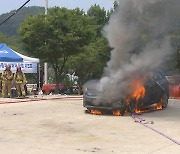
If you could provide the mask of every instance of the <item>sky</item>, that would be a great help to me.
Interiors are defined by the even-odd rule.
[[[78,7],[86,11],[87,10],[92,6],[90,5],[98,4],[102,7],[103,7],[107,10],[109,10],[114,7],[113,6],[114,0],[48,0],[48,3],[49,7],[59,6],[60,7],[65,7],[69,9],[72,9]],[[0,12],[0,14],[7,13],[11,11],[11,10],[15,10],[17,9],[27,1],[28,0],[0,0],[1,7]],[[25,6],[45,6],[45,0],[30,0],[30,2]]]

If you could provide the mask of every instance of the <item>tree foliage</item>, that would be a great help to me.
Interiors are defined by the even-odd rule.
[[[19,52],[22,53],[24,52],[21,50],[19,50],[19,44],[17,44],[16,40],[17,42],[16,38],[12,37],[8,37],[5,35],[1,33],[0,34],[0,43],[5,43],[6,44],[14,50]]]
[[[69,10],[65,8],[59,8],[57,7],[50,9],[46,17],[42,14],[34,16],[29,16],[22,25],[19,31],[21,36],[21,40],[23,43],[24,49],[30,54],[40,58],[43,61],[47,61],[53,66],[56,76],[57,82],[61,76],[74,71],[79,78],[78,82],[81,86],[90,79],[99,78],[103,74],[103,70],[110,57],[110,48],[106,39],[103,35],[103,28],[109,21],[110,16],[115,13],[118,8],[119,3],[115,0],[114,4],[114,8],[108,11],[98,5],[92,5],[86,13],[79,9]],[[174,23],[173,25],[166,34],[170,37],[173,48],[176,52],[166,58],[168,58],[171,64],[176,65],[176,68],[180,68],[180,0],[172,0],[170,4],[168,0],[160,0],[157,2],[146,6],[141,13],[135,12],[137,18],[132,18],[132,16],[128,16],[128,11],[126,16],[127,24],[132,20],[136,20],[140,28],[140,35],[136,36],[136,41],[137,51],[142,49],[145,45],[154,39],[153,32],[148,29],[158,31],[157,40],[163,38],[164,34],[159,33],[162,29],[161,25],[157,26],[152,19],[157,18],[165,13],[165,12],[159,10],[169,9],[169,13],[172,17],[168,22]],[[177,3],[176,8],[171,8],[172,3]],[[133,5],[132,7],[129,11],[133,11]]]
[[[47,16],[43,15],[29,16],[25,21],[20,28],[19,32],[21,36],[21,40],[27,52],[28,52],[44,61],[48,62],[52,65],[55,72],[56,79],[56,83],[59,83],[59,80],[64,71],[64,67],[70,55],[74,55],[81,51],[81,49],[84,45],[88,44],[94,35],[94,26],[89,23],[93,22],[91,17],[85,15],[83,11],[77,8],[77,9],[70,10],[63,8],[56,7],[49,10]]]
[[[30,7],[25,7],[23,8],[18,12],[11,18],[2,25],[0,27],[0,32],[4,34],[9,37],[9,36],[13,36],[17,37],[18,35],[17,31],[19,28],[21,23],[23,22],[27,15],[34,15],[40,13],[44,13],[44,8],[42,7],[38,7],[32,6]],[[5,19],[15,12],[15,10],[13,10],[8,13],[3,13],[5,14],[0,15],[0,22],[4,21]]]
[[[68,63],[67,68],[71,68],[75,73],[77,77],[78,75],[78,84],[81,86],[86,82],[91,79],[95,79],[100,77],[103,73],[103,68],[105,67],[106,63],[109,59],[110,50],[108,46],[107,45],[107,41],[104,37],[100,37],[96,39],[96,41],[91,43],[83,48],[83,52],[82,52],[75,56],[73,56],[69,59]]]
[[[103,35],[103,29],[105,25],[108,21],[108,16],[106,11],[98,5],[94,5],[90,7],[90,8],[87,12],[87,16],[89,16],[93,18],[92,23],[90,24],[94,25],[95,29],[94,29],[96,34],[90,44],[84,46],[83,50],[84,51],[74,56],[71,56],[68,62],[67,68],[72,68],[78,77],[78,84],[81,86],[86,82],[91,79],[95,79],[100,77],[103,73],[103,70],[106,65],[106,63],[109,59],[110,55],[110,49],[108,45],[108,43],[106,39]]]

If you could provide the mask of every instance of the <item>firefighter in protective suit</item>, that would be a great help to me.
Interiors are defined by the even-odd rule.
[[[19,97],[22,95],[24,98],[26,94],[24,87],[27,82],[25,75],[22,71],[20,66],[17,66],[17,69],[15,74],[14,75],[14,80],[18,96]]]
[[[10,69],[11,69],[11,66],[10,65],[6,65],[6,69],[2,72],[1,78],[2,82],[2,97],[11,97],[11,89],[13,77],[13,74]]]

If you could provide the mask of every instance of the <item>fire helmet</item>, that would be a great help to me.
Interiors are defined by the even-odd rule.
[[[7,71],[8,69],[9,71],[11,67],[8,63],[6,66]]]
[[[20,68],[22,67],[18,66],[15,68],[20,71],[22,69]]]

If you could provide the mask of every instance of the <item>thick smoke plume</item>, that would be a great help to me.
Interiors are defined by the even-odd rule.
[[[125,97],[131,93],[133,89],[132,85],[133,79],[142,79],[144,75],[148,76],[152,72],[157,69],[161,66],[166,56],[172,51],[169,39],[169,35],[173,29],[173,23],[174,15],[173,8],[176,8],[176,0],[119,0],[119,7],[115,14],[111,16],[109,24],[104,28],[104,32],[109,42],[110,47],[114,50],[111,51],[111,58],[104,70],[104,74],[96,86],[91,82],[86,84],[87,87],[90,83],[92,87],[96,87],[96,90],[101,92],[99,96],[99,102],[111,103],[111,102]],[[164,1],[163,5],[159,5],[163,3]]]

